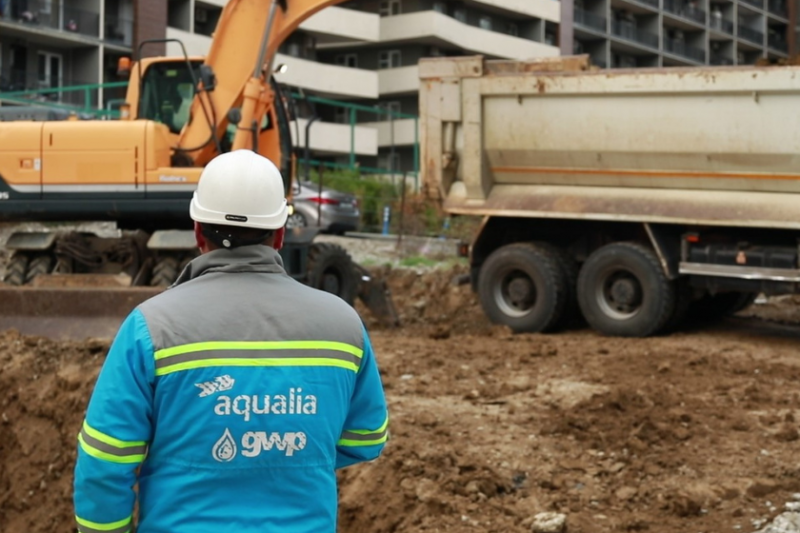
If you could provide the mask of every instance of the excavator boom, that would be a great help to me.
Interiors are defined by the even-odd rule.
[[[13,235],[6,246],[13,254],[0,287],[0,329],[15,328],[24,333],[60,338],[110,337],[134,306],[165,289],[196,252],[192,231],[176,223],[188,224],[188,202],[202,168],[218,154],[231,149],[251,149],[270,159],[285,171],[287,193],[292,176],[286,165],[292,148],[286,109],[271,75],[273,59],[281,43],[311,15],[345,0],[229,0],[223,9],[206,57],[161,57],[141,59],[130,68],[131,77],[122,121],[80,121],[51,125],[19,124],[0,131],[0,137],[14,145],[0,152],[0,171],[13,172],[11,186],[37,188],[45,196],[71,168],[71,183],[88,179],[85,163],[99,144],[104,146],[107,167],[118,171],[113,184],[78,184],[76,194],[86,209],[64,208],[71,200],[62,200],[56,213],[53,200],[45,206],[29,207],[36,199],[3,203],[5,220],[52,220],[65,212],[73,222],[90,213],[91,220],[115,220],[128,236],[110,239],[77,232],[61,235],[48,231],[38,234]],[[336,268],[335,262],[327,266],[320,251],[329,249],[313,243],[314,228],[296,228],[287,234],[283,254],[295,258],[286,272],[315,287]],[[370,276],[363,268],[353,263],[352,272],[338,272],[346,285],[356,283],[359,290],[347,293],[362,300],[373,313],[388,326],[400,323],[385,283]],[[88,195],[92,187],[132,191],[123,199]],[[130,167],[109,159],[108,146],[112,145],[121,156],[131,158]],[[311,251],[315,251],[315,275],[306,271]],[[45,152],[42,132],[49,127]],[[60,164],[51,164],[56,149]],[[55,179],[39,174],[41,167]],[[124,171],[120,168],[135,168],[135,174]],[[17,205],[15,215],[7,207]]]

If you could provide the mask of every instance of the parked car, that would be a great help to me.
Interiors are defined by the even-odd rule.
[[[342,234],[348,231],[353,231],[358,229],[360,221],[360,214],[357,198],[352,194],[341,192],[324,186],[320,196],[318,184],[311,182],[303,182],[294,186],[293,195],[294,211],[287,222],[287,228],[300,227],[317,227],[319,219],[319,228],[326,233]]]

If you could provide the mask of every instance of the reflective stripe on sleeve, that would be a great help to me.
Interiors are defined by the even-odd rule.
[[[144,459],[147,447],[146,443],[142,441],[138,441],[128,442],[119,440],[104,434],[91,427],[85,420],[78,437],[81,447],[86,453],[96,458],[116,463],[141,463]]]
[[[340,446],[368,446],[386,443],[388,435],[388,417],[378,430],[344,430],[337,444]]]
[[[76,516],[75,518],[78,525],[78,531],[81,533],[126,533],[132,530],[132,515],[120,521],[109,523],[99,523],[88,521]]]
[[[284,341],[260,342],[232,341],[234,342],[210,342],[189,344],[160,350],[155,353],[155,375],[160,376],[179,371],[212,366],[329,366],[342,368],[358,372],[364,350],[348,344],[329,341]]]

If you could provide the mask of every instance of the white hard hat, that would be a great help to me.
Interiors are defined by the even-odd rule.
[[[272,230],[284,227],[288,216],[288,207],[284,192],[284,186],[280,171],[270,160],[250,150],[237,150],[219,155],[209,162],[202,172],[190,206],[190,217],[196,222]]]

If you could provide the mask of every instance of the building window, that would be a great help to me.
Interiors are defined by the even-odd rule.
[[[349,111],[347,108],[336,107],[334,113],[334,122],[341,124],[345,124],[350,122]]]
[[[467,20],[466,11],[464,8],[459,7],[454,10],[454,18],[459,21],[465,23],[466,23]]]
[[[479,19],[479,27],[485,30],[492,30],[492,22],[491,17],[490,17],[486,15],[482,15]]]
[[[401,103],[398,101],[391,101],[387,102],[382,102],[378,104],[378,107],[394,114],[401,113]]]
[[[519,36],[519,29],[517,24],[515,23],[509,23],[507,27],[507,33],[512,36],[517,37]]]
[[[384,17],[398,15],[401,13],[401,0],[383,0],[380,2],[379,13],[381,17]]]
[[[393,159],[390,154],[384,154],[379,156],[378,160],[378,164],[379,168],[392,172],[392,171],[396,172],[400,170],[400,154],[395,151]]]
[[[383,69],[396,68],[402,66],[401,54],[400,50],[389,50],[380,52],[379,57],[379,69]]]
[[[38,80],[40,88],[48,88],[61,87],[63,80],[63,60],[61,55],[47,52],[38,52]]]
[[[448,13],[447,12],[446,2],[439,0],[436,1],[434,1],[433,6],[434,11],[444,14]]]
[[[286,45],[286,50],[287,54],[293,57],[301,57],[302,53],[300,44],[296,43],[290,43]]]
[[[358,68],[358,60],[356,54],[340,54],[336,56],[335,61],[337,65],[343,66],[351,68]]]

